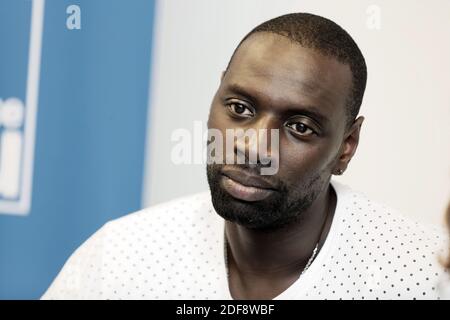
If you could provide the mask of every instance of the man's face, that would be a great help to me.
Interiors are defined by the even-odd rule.
[[[273,229],[287,224],[299,217],[326,188],[345,147],[346,127],[346,101],[350,92],[352,75],[349,66],[295,43],[284,37],[268,33],[258,33],[251,36],[241,44],[222,79],[220,86],[212,102],[207,128],[220,130],[225,138],[227,129],[279,129],[279,147],[274,150],[268,150],[274,161],[278,161],[278,172],[273,175],[261,176],[261,169],[265,165],[252,163],[240,164],[208,164],[207,171],[213,204],[216,210],[223,218],[253,229]],[[237,154],[249,154],[249,143],[241,144],[236,143],[233,150],[226,150]]]

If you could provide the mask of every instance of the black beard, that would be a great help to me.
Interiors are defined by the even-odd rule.
[[[311,177],[301,185],[297,185],[290,192],[285,184],[279,182],[279,187],[275,193],[264,200],[252,202],[243,201],[232,197],[221,187],[220,182],[222,178],[221,170],[224,165],[214,164],[207,164],[207,176],[211,194],[213,206],[218,214],[227,221],[234,222],[247,228],[263,231],[271,231],[279,229],[291,224],[301,218],[303,213],[308,209],[317,198],[327,184],[326,179],[321,179],[321,174],[319,173]]]

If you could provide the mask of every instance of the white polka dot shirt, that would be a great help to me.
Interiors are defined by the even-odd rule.
[[[209,191],[175,200],[139,211],[106,224],[75,251],[45,294],[42,299],[232,299],[229,291],[224,249],[224,220],[214,211]],[[446,237],[440,230],[425,227],[403,217],[336,182],[331,183],[337,194],[336,212],[326,241],[308,270],[295,282],[275,299],[442,299],[442,280],[447,276],[438,262],[446,245]]]

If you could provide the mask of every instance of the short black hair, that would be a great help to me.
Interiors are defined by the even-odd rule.
[[[268,32],[283,36],[307,48],[316,50],[322,54],[337,59],[340,63],[348,64],[352,73],[352,88],[347,101],[347,106],[348,124],[351,125],[358,114],[362,102],[367,80],[367,69],[364,57],[357,45],[350,35],[336,23],[326,18],[316,15],[308,13],[292,13],[277,17],[262,23],[249,32],[240,42],[234,51],[227,68],[240,45],[253,34],[261,32]]]

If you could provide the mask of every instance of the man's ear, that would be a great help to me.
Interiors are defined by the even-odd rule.
[[[340,175],[345,171],[350,161],[354,155],[358,146],[361,128],[364,118],[362,115],[355,120],[351,126],[346,132],[344,141],[341,147],[340,155],[333,172],[333,174]]]

